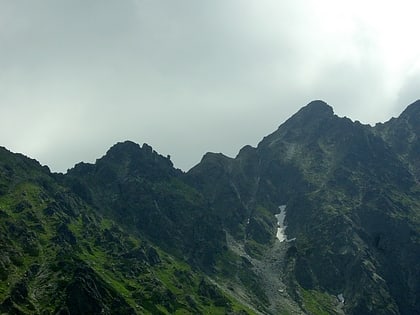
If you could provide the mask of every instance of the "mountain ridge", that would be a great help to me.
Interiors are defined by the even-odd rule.
[[[236,196],[238,205],[244,204],[243,195],[253,196],[246,202],[251,203],[262,203],[274,213],[278,204],[288,204],[287,231],[291,238],[301,239],[300,235],[311,235],[310,230],[305,230],[302,218],[312,218],[305,224],[312,225],[319,220],[319,226],[325,226],[319,218],[327,218],[336,212],[339,224],[348,225],[349,231],[341,237],[360,239],[359,244],[352,249],[354,256],[359,249],[370,253],[370,244],[375,243],[385,235],[393,216],[405,216],[405,220],[412,220],[397,208],[410,208],[414,217],[418,217],[418,189],[415,178],[399,152],[393,150],[390,142],[384,135],[368,126],[335,116],[324,102],[316,102],[308,108],[305,107],[279,127],[276,131],[262,140],[256,148],[247,147],[236,158],[239,171],[233,166],[228,170],[213,171],[214,175],[221,171],[225,179],[224,197],[229,189],[232,200]],[[322,276],[322,269],[314,270],[314,266],[322,267],[329,264],[330,274],[335,269],[337,275],[349,272],[336,267],[344,264],[325,252],[322,256],[317,255],[311,258],[305,253],[294,262],[298,284],[314,289],[320,285],[325,289],[334,287],[334,276],[330,280]],[[405,299],[394,289],[388,288],[384,290],[395,292],[369,298],[356,308],[355,314],[367,313],[363,309],[375,300],[392,301],[392,296],[400,296],[396,299]],[[365,281],[382,263],[386,264],[380,253],[373,263],[374,269],[367,269],[359,274],[361,281]],[[397,190],[403,195],[412,196],[416,202],[403,206],[400,200],[384,199],[383,195],[395,196]],[[415,267],[414,271],[418,278],[420,268],[414,257],[420,257],[418,245],[405,251]],[[405,236],[404,228],[418,234],[418,219],[399,231]],[[386,224],[380,212],[375,212],[377,208],[385,206],[393,211],[387,214]],[[202,178],[211,178],[212,174],[205,173],[206,166],[199,166],[193,169],[192,176],[201,168],[204,175],[197,175]],[[305,208],[316,209],[321,202],[326,208],[324,213],[309,213]],[[248,192],[242,192],[240,188],[242,183],[247,181],[246,176],[251,179]],[[396,314],[399,308],[395,304],[383,314]],[[306,114],[314,109],[318,109],[316,119]],[[418,155],[411,154],[410,159],[411,163],[418,163]],[[411,303],[406,301],[393,302],[399,304],[400,309]],[[419,107],[419,102],[410,106],[410,113]],[[333,225],[327,225],[329,230],[339,232]],[[209,190],[215,180],[211,180],[205,189]],[[392,240],[388,238],[387,242],[395,242],[398,236],[394,235]],[[377,225],[371,225],[372,220],[384,223]],[[323,244],[316,244],[317,249],[323,248]],[[325,261],[325,257],[332,257],[331,262]],[[331,234],[326,241],[336,238]],[[297,250],[306,244],[297,244]],[[337,193],[331,193],[331,189],[338,189]],[[349,211],[353,212],[353,217],[349,219]],[[253,211],[243,209],[243,213],[248,213]],[[322,234],[321,230],[314,228],[316,232]],[[265,196],[258,196],[260,190]],[[264,219],[270,218],[259,213]],[[334,290],[346,291],[338,287]],[[389,273],[390,280],[395,277]],[[410,117],[415,121],[419,117]],[[234,207],[230,205],[226,212]],[[361,211],[365,207],[369,212]],[[212,199],[218,200],[217,194]],[[376,259],[384,261],[379,264]],[[382,313],[376,309],[375,314]],[[217,161],[213,161],[213,165],[217,165]],[[401,278],[407,277],[401,273]],[[246,166],[253,165],[253,169]],[[388,183],[387,187],[381,183]],[[312,238],[317,239],[315,233]]]
[[[174,168],[169,156],[163,157],[146,144],[139,145],[131,141],[118,142],[94,163],[79,163],[65,174],[52,173],[35,161],[0,147],[0,235],[5,242],[0,245],[4,254],[0,262],[0,312],[24,314],[59,314],[97,314],[101,313],[166,314],[179,312],[183,314],[385,314],[416,314],[420,312],[420,249],[419,120],[420,101],[413,103],[398,117],[372,127],[335,115],[331,106],[317,99],[302,108],[254,147],[245,145],[233,159],[220,153],[206,153],[198,164],[186,172]],[[278,206],[286,206],[285,231],[288,242],[276,239]],[[57,292],[52,294],[44,282],[48,279]]]

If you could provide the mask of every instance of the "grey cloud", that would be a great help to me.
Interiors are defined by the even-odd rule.
[[[390,86],[380,53],[371,35],[361,32],[340,37],[340,33],[329,33],[312,12],[316,4],[313,0],[285,1],[262,0],[258,1],[133,0],[121,1],[8,1],[0,0],[0,116],[8,118],[0,127],[0,144],[32,156],[56,170],[64,171],[80,160],[92,161],[104,153],[114,142],[129,139],[140,143],[147,142],[163,154],[171,154],[176,166],[187,169],[197,162],[206,151],[220,151],[233,157],[244,144],[255,144],[310,100],[322,98],[334,106],[339,114],[367,122],[387,119],[386,115],[393,112],[398,87]],[[404,87],[399,102],[415,95],[415,90],[407,83],[400,82]]]

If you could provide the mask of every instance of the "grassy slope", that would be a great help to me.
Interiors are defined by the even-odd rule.
[[[0,313],[33,314],[48,314],[67,309],[72,313],[93,313],[160,314],[200,314],[253,313],[221,291],[202,274],[192,269],[189,265],[155,248],[148,243],[128,234],[114,223],[97,215],[92,208],[57,184],[47,171],[22,157],[9,154],[1,151],[0,182],[2,189],[0,197],[0,249],[2,253],[0,260]]]

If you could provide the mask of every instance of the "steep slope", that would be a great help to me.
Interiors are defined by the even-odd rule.
[[[223,292],[204,275],[145,240],[126,232],[118,224],[97,214],[93,206],[87,203],[62,184],[62,176],[51,174],[47,168],[41,166],[35,161],[0,147],[0,251],[0,314],[217,314],[252,314]]]
[[[420,216],[419,151],[420,101],[410,105],[399,117],[373,127],[336,116],[330,106],[321,101],[314,101],[304,107],[255,147],[245,146],[234,159],[215,153],[207,153],[200,163],[186,174],[174,168],[169,158],[161,156],[145,143],[142,147],[130,141],[117,144],[93,164],[79,163],[65,175],[52,173],[32,159],[0,149],[0,313],[11,314],[353,314],[420,314]]]
[[[346,308],[349,313],[360,314],[415,314],[418,310],[416,297],[420,291],[416,281],[419,275],[418,257],[420,257],[419,237],[419,188],[414,179],[395,154],[382,140],[371,132],[368,127],[332,115],[325,104],[319,102],[308,105],[261,143],[257,149],[266,151],[273,158],[283,152],[296,165],[311,188],[288,205],[288,232],[291,237],[296,237],[296,245],[290,255],[299,284],[308,289],[318,289],[336,294],[343,292],[347,302]]]
[[[141,147],[137,144],[128,141],[114,145],[102,158],[97,160],[95,164],[79,164],[66,175],[66,182],[87,201],[92,203],[101,213],[125,226],[133,232],[152,241],[164,249],[205,269],[211,269],[214,264],[216,256],[223,251],[226,241],[219,218],[212,213],[202,195],[193,188],[185,184],[182,179],[183,173],[173,167],[169,159],[158,154],[149,146],[145,144]]]
[[[418,181],[420,180],[420,158],[419,160],[420,152],[420,100],[419,100],[408,106],[406,110],[397,118],[393,118],[384,124],[377,124],[374,129],[374,132],[380,136],[389,144],[393,151],[397,153],[402,160],[406,162],[410,170],[415,176]]]
[[[230,198],[227,192],[219,202],[209,202],[204,195],[208,196],[209,192],[201,193],[192,186],[185,174],[178,170],[174,169],[169,159],[157,154],[147,143],[141,147],[137,144],[127,141],[115,145],[101,158],[93,164],[77,164],[65,177],[65,182],[85,200],[93,205],[103,215],[117,222],[137,235],[149,240],[172,254],[204,272],[217,282],[226,291],[243,301],[249,301],[258,309],[264,312],[267,308],[267,298],[258,286],[259,277],[251,270],[244,253],[229,249],[225,230],[240,230],[237,218],[231,218],[225,210]],[[281,301],[282,308],[293,310],[300,309],[289,297]],[[240,279],[235,291],[231,280],[236,278]],[[255,230],[255,236],[262,235],[263,229]],[[213,159],[210,155],[204,159]],[[215,189],[221,185],[215,184]]]
[[[406,151],[394,150],[368,126],[335,116],[330,106],[318,100],[309,104],[279,127],[277,131],[263,139],[257,148],[245,147],[234,160],[211,154],[189,172],[190,182],[203,192],[209,192],[208,199],[222,209],[242,227],[242,235],[238,234],[238,229],[233,229],[232,233],[245,247],[257,243],[260,251],[269,251],[275,235],[274,216],[279,205],[287,204],[286,231],[289,239],[294,239],[287,250],[284,281],[288,282],[290,293],[309,312],[313,312],[313,302],[324,303],[317,292],[346,297],[342,307],[348,314],[415,314],[419,312],[419,299],[420,255],[419,230],[420,202],[419,187],[416,178],[401,158],[404,154],[411,165],[417,165],[419,156],[415,154],[417,138],[411,136]],[[418,112],[418,104],[414,104],[402,115],[408,134],[417,126],[413,121],[413,112]],[[388,134],[394,134],[392,125],[387,125]],[[229,203],[222,204],[227,195]]]

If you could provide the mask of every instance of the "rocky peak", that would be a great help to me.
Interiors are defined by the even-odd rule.
[[[227,161],[232,159],[222,153],[218,153],[208,152],[202,157],[202,159],[200,163],[210,163],[216,161]]]
[[[418,100],[408,106],[402,113],[399,117],[400,118],[412,119],[418,121],[420,120],[420,100]]]
[[[332,107],[323,101],[319,100],[315,100],[306,105],[284,123],[273,133],[263,139],[263,140],[257,147],[262,148],[268,146],[272,147],[283,140],[290,142],[312,142],[323,133],[328,133],[331,128],[334,128],[336,120],[339,119],[334,113]],[[340,125],[345,126],[352,121],[343,118],[346,122]]]
[[[149,153],[149,154],[153,152],[151,146],[149,151],[149,147],[147,144],[143,144],[144,150],[140,147],[140,145],[131,141],[123,141],[125,142],[120,142],[114,145],[107,151],[106,156],[108,158],[121,160],[122,159],[131,159],[136,158],[141,155]]]
[[[188,171],[188,177],[193,180],[196,184],[200,186],[202,184],[201,179],[206,178],[217,178],[221,177],[228,171],[229,167],[232,163],[233,159],[232,159],[221,153],[217,153],[207,152],[203,157],[199,164],[198,164]]]
[[[161,163],[166,164],[170,167],[172,167],[169,157],[165,157],[159,154],[149,145],[145,143],[140,148],[140,145],[131,141],[124,141],[116,144],[108,150],[104,158],[112,159],[116,159],[120,162],[124,161],[132,163],[144,163],[151,164],[156,163],[160,164]]]
[[[70,175],[85,175],[89,174],[95,176],[104,176],[108,180],[112,180],[116,178],[124,179],[130,177],[144,177],[156,179],[178,174],[180,171],[175,169],[169,157],[165,157],[154,151],[152,147],[147,144],[140,145],[131,141],[124,141],[116,144],[110,148],[104,156],[97,160],[94,165],[90,164],[82,163],[77,164],[74,169],[68,171]]]
[[[333,109],[332,107],[325,102],[321,100],[314,100],[299,110],[296,115],[308,115],[312,117],[322,117],[326,115],[329,116],[334,114]]]
[[[306,129],[311,128],[317,128],[320,122],[332,119],[334,116],[333,108],[326,103],[320,100],[316,100],[311,102],[307,105],[303,107],[295,114],[282,125],[286,126],[304,128]]]

